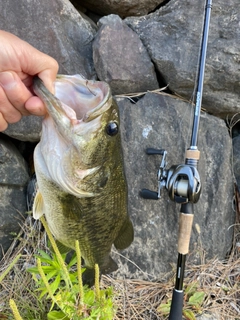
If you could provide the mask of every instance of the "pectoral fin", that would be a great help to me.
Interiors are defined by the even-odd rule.
[[[115,248],[121,250],[127,248],[132,242],[134,238],[134,231],[132,223],[129,219],[126,219],[126,220],[119,232],[119,233],[117,237],[114,242],[114,246],[117,247]]]
[[[42,195],[38,190],[34,200],[33,207],[33,215],[34,219],[38,220],[44,213],[44,204]]]

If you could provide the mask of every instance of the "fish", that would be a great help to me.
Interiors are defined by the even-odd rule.
[[[33,92],[42,100],[48,112],[43,120],[41,138],[34,151],[34,164],[38,187],[33,206],[33,217],[38,220],[44,213],[50,231],[58,242],[66,248],[75,249],[75,243],[78,239],[84,266],[83,280],[87,285],[92,285],[94,281],[94,268],[97,263],[101,274],[108,274],[118,269],[116,262],[111,258],[111,251],[113,244],[118,251],[127,248],[132,242],[134,238],[133,226],[128,213],[128,193],[126,177],[124,170],[123,153],[121,145],[119,112],[117,104],[113,98],[108,83],[101,81],[87,80],[80,75],[57,75],[54,95],[47,89],[39,77],[35,77],[33,83]]]

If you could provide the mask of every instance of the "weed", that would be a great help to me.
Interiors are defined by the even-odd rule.
[[[184,290],[185,295],[184,299],[183,314],[186,320],[196,320],[196,315],[201,314],[203,310],[203,305],[205,297],[205,293],[204,292],[199,290],[199,283],[197,282],[193,282],[188,285]],[[167,302],[161,303],[157,309],[159,313],[163,315],[168,315],[170,312],[171,302],[170,298]]]
[[[50,310],[47,314],[47,320],[79,320],[84,319],[88,320],[113,319],[116,311],[114,307],[112,298],[113,294],[113,289],[109,287],[105,289],[100,289],[99,284],[99,269],[97,264],[95,267],[95,290],[87,286],[83,286],[82,279],[82,274],[85,270],[81,266],[81,255],[78,241],[76,241],[76,252],[68,263],[65,262],[66,258],[66,254],[61,254],[50,232],[44,219],[41,219],[50,240],[54,253],[49,254],[42,250],[36,256],[37,262],[37,266],[28,269],[27,271],[31,273],[36,285],[36,291],[39,292],[39,300],[46,299],[51,302]],[[16,320],[22,319],[13,300],[10,300],[10,306]]]

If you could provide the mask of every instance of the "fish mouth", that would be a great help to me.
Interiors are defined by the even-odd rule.
[[[33,87],[34,91],[44,102],[48,111],[52,116],[56,111],[63,116],[64,114],[70,120],[73,125],[77,125],[81,122],[89,122],[102,114],[110,108],[111,104],[110,98],[111,96],[110,89],[107,83],[101,81],[87,80],[80,75],[69,76],[63,75],[57,75],[56,80],[54,83],[55,87],[55,95],[51,94],[44,85],[40,78],[35,77]]]
[[[66,76],[58,75],[55,84],[55,96],[62,102],[76,112],[76,120],[81,120],[85,122],[88,122],[97,117],[108,109],[110,105],[106,105],[107,100],[109,99],[110,93],[110,89],[107,83],[99,81],[87,80],[80,75],[70,76]]]

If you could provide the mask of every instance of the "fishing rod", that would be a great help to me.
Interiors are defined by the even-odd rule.
[[[183,287],[183,283],[186,257],[188,253],[194,214],[193,205],[198,202],[201,192],[201,186],[200,177],[197,169],[200,156],[200,152],[197,147],[197,142],[199,126],[203,88],[204,75],[207,47],[210,18],[212,4],[212,0],[206,0],[205,13],[202,36],[200,57],[199,60],[198,79],[195,100],[195,107],[193,121],[190,147],[186,150],[185,157],[185,164],[175,165],[166,170],[166,158],[167,154],[166,150],[150,148],[146,150],[147,155],[162,155],[162,160],[158,172],[158,193],[147,189],[140,190],[140,196],[146,199],[158,200],[161,195],[160,193],[162,188],[167,188],[170,199],[175,202],[181,204],[179,219],[178,244],[178,256],[175,286],[173,290],[171,307],[170,311],[169,320],[182,320],[183,300],[184,296]]]

